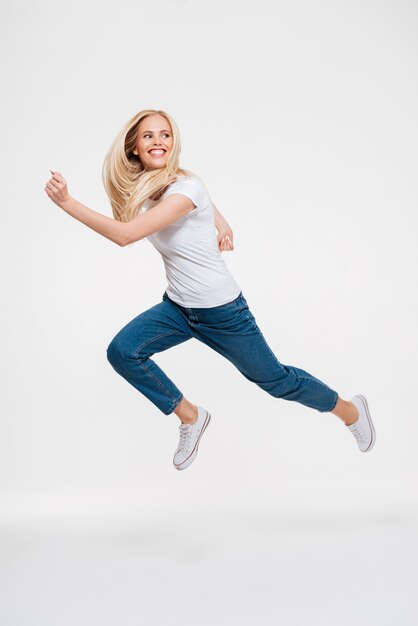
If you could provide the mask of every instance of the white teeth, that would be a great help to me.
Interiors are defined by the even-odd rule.
[[[150,154],[157,155],[157,156],[160,155],[164,154],[164,150],[152,150],[151,149]]]

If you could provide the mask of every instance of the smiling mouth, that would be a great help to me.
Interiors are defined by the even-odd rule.
[[[164,155],[165,154],[165,150],[161,149],[156,149],[158,150],[153,150],[149,151],[149,154],[154,157],[160,157]]]

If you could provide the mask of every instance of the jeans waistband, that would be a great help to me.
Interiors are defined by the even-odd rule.
[[[163,300],[167,299],[174,304],[182,309],[187,310],[210,310],[208,309],[218,310],[223,307],[227,307],[235,304],[239,301],[245,299],[242,290],[237,297],[230,301],[221,305],[213,307],[188,307],[183,305],[177,304],[179,303],[173,301],[168,295],[165,290],[162,297]]]

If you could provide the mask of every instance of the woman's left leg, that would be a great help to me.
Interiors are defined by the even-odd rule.
[[[243,295],[241,293],[238,298],[228,304],[210,309],[199,309],[199,322],[195,327],[196,338],[212,348],[233,363],[246,378],[257,385],[272,396],[290,401],[295,401],[322,412],[333,412],[346,423],[355,421],[357,411],[354,405],[339,398],[338,393],[316,377],[304,370],[297,367],[280,363],[266,341],[253,316]]]

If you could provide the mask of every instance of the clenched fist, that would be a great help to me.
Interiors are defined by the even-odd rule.
[[[53,202],[59,206],[61,206],[61,203],[69,199],[67,184],[64,178],[60,172],[50,170],[53,175],[49,180],[45,186],[45,190],[47,194]]]

